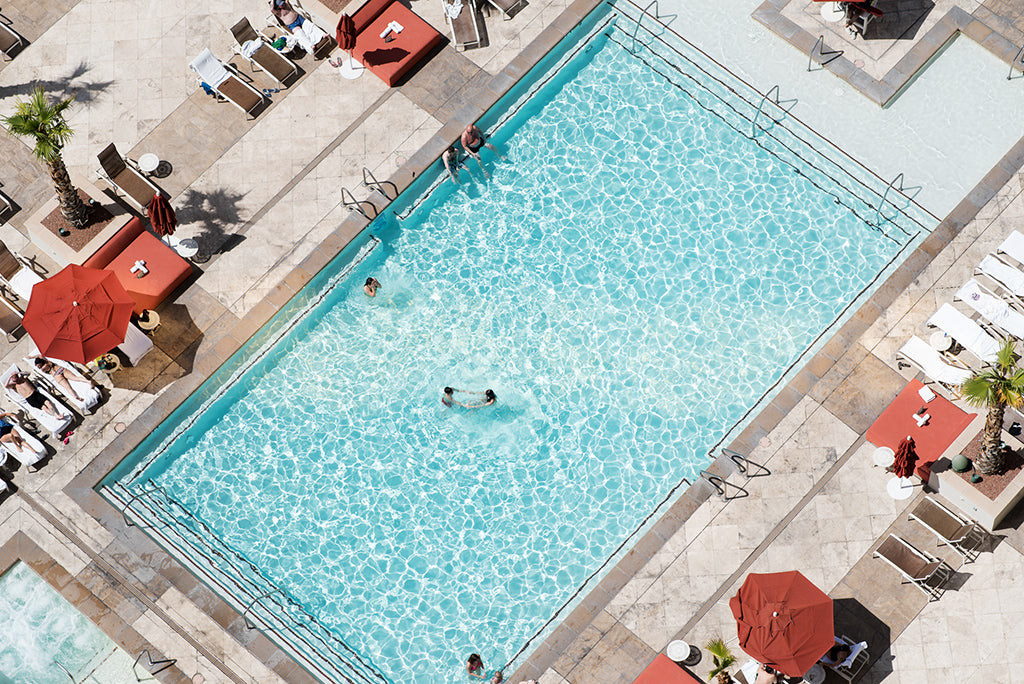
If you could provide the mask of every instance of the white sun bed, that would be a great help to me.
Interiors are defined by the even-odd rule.
[[[12,458],[28,468],[32,467],[46,456],[46,450],[43,444],[34,436],[30,433],[14,418],[6,418],[6,420],[14,425],[14,429],[26,444],[20,449],[10,442],[0,441],[0,448]]]
[[[6,387],[7,382],[12,375],[20,371],[16,365],[12,365],[0,378],[0,382],[4,385],[7,397],[20,409],[24,411],[55,437],[59,437],[61,433],[71,425],[73,417],[70,411],[55,397],[43,387],[36,383],[36,388],[45,398],[49,400],[63,417],[54,417],[41,408],[37,409],[29,404],[26,399],[12,389]]]
[[[1008,236],[1000,246],[997,251],[998,252],[1007,254],[1020,263],[1024,264],[1024,235],[1015,230]]]
[[[993,280],[1009,292],[1018,297],[1024,296],[1024,273],[1018,269],[1005,263],[992,255],[988,255],[980,262],[979,271]]]
[[[899,355],[915,365],[934,381],[953,389],[957,388],[972,376],[972,371],[967,368],[952,364],[928,343],[913,335],[899,351]]]
[[[1024,340],[1024,316],[1011,308],[1007,303],[985,288],[976,279],[972,278],[955,294],[954,299],[961,300],[994,325],[1016,338]]]
[[[76,378],[69,373],[73,373],[77,376],[84,377],[82,373],[65,361],[57,359],[47,359],[52,363],[69,371],[65,376],[74,390],[82,398],[81,402],[68,394],[52,374],[44,373],[35,363],[35,359],[26,356],[24,360],[31,369],[32,373],[45,380],[50,387],[61,394],[82,413],[91,413],[93,408],[98,404],[101,397],[100,391],[89,381]]]
[[[937,327],[984,362],[993,363],[996,359],[1001,344],[992,337],[976,322],[948,303],[946,303],[928,320],[927,325]]]

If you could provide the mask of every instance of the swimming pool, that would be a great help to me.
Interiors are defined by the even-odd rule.
[[[135,681],[132,658],[118,647],[98,628],[24,563],[16,563],[0,579],[0,619],[5,627],[0,632],[0,683],[45,684],[67,680],[70,672],[74,681],[89,684]]]
[[[680,480],[706,467],[711,449],[742,424],[746,416],[930,225],[922,212],[881,202],[886,185],[849,160],[832,159],[809,147],[797,122],[776,125],[752,92],[679,43],[642,35],[612,7],[604,6],[485,120],[508,163],[484,151],[489,180],[473,161],[457,186],[433,172],[394,203],[361,240],[322,273],[274,324],[159,428],[106,482],[105,493],[159,527],[165,543],[208,558],[235,602],[277,626],[294,617],[312,649],[330,647],[360,681],[456,681],[466,653],[479,650],[489,662],[505,662],[590,573],[594,572]],[[439,393],[444,385],[497,392],[499,405],[478,411],[444,408]],[[360,284],[370,274],[385,284],[377,299],[365,298]]]

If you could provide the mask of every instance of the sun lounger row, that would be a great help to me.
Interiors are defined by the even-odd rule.
[[[60,438],[62,433],[72,425],[74,415],[57,398],[41,385],[35,385],[35,391],[31,397],[25,397],[8,384],[14,375],[24,375],[16,365],[12,365],[0,377],[0,381],[3,385],[8,399],[19,409],[23,411],[56,438]]]
[[[900,573],[903,584],[911,583],[927,595],[930,600],[936,600],[941,596],[944,586],[953,573],[953,569],[943,561],[919,550],[897,535],[889,534],[873,553],[875,557],[880,558]]]

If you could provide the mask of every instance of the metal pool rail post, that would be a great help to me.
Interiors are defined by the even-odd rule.
[[[814,62],[814,56],[816,51],[823,61],[819,63],[822,68],[831,62],[844,54],[843,50],[826,50],[824,46],[824,36],[820,34],[809,54],[809,58],[807,72],[813,71],[812,66]]]
[[[770,101],[782,110],[786,116],[789,114],[789,109],[783,107],[780,98],[781,93],[778,85],[774,85],[770,90],[763,94],[754,117],[751,120],[752,131],[751,137],[756,138],[759,130],[763,131],[768,129],[761,128],[757,123],[760,115],[763,111],[763,106],[766,101]],[[771,117],[773,124],[778,123],[782,120]],[[798,101],[794,98],[790,103],[790,108]]]
[[[705,470],[700,473],[700,476],[712,486],[716,491],[722,502],[727,502],[736,499],[748,497],[749,493],[746,489],[738,485],[729,482],[725,479],[718,475],[712,474]],[[743,493],[730,496],[728,495],[728,487],[731,487]]]
[[[363,178],[362,183],[364,187],[376,189],[385,197],[391,200],[397,198],[397,186],[393,183],[389,181],[378,181],[372,171],[363,166],[362,171]],[[390,197],[384,184],[391,185],[395,193],[395,197]]]
[[[897,223],[882,215],[882,208],[885,204],[890,190],[894,188],[897,182],[899,183],[898,192],[905,197],[912,200],[906,193],[906,189],[903,183],[905,175],[901,172],[888,184],[876,209],[875,226],[880,229],[882,225],[882,219],[897,226],[907,236],[911,235]],[[920,191],[920,186],[916,186],[910,189]]]
[[[660,17],[660,10],[658,6],[658,0],[652,0],[647,6],[642,9],[640,17],[637,18],[633,31],[631,52],[634,52],[636,47],[636,36],[640,26],[643,16],[648,14],[648,10],[654,7],[654,14],[650,15],[657,21]]]
[[[722,448],[721,453],[729,457],[732,462],[736,465],[738,471],[748,479],[755,477],[766,476],[772,474],[766,466],[752,461],[748,458],[738,452],[726,448]],[[757,474],[751,473],[751,465],[757,469]]]
[[[1015,57],[1011,62],[1009,66],[1009,70],[1007,80],[1012,80],[1014,77],[1014,71],[1015,67],[1021,69],[1019,70],[1024,71],[1024,45],[1018,51]],[[1021,78],[1024,74],[1023,73],[1016,78]]]
[[[259,601],[272,595],[279,592],[285,595],[282,589],[276,587],[268,591],[253,599],[245,609],[242,614],[244,623],[247,629],[252,630],[258,627],[248,619],[248,613]]]
[[[362,204],[366,203],[373,207],[375,216],[379,215],[379,211],[374,203],[368,200],[358,201],[354,196],[346,187],[341,187],[341,194],[343,206],[347,207],[351,211],[357,211],[368,220],[374,220],[362,209]],[[345,199],[347,194],[349,199]]]
[[[58,661],[55,658],[53,661],[61,670],[67,674],[73,684],[78,684],[71,672],[64,666]]]
[[[142,649],[134,661],[132,670],[137,682],[145,681],[137,675],[135,668],[137,667],[142,656],[145,655],[149,663],[149,667],[154,667],[159,666],[157,670],[147,671],[147,675],[155,675],[172,666],[178,661],[175,659],[165,659],[153,660],[152,656],[147,649]]]

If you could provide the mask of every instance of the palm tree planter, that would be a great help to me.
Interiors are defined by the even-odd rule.
[[[73,102],[73,97],[51,103],[42,87],[37,87],[28,99],[16,102],[14,114],[0,118],[12,136],[29,138],[34,141],[33,154],[46,164],[57,194],[63,219],[77,228],[87,226],[90,208],[82,199],[73,184],[62,157],[61,150],[73,135],[73,131],[63,118],[64,113]],[[65,235],[66,231],[62,230],[60,234]]]
[[[1006,407],[1020,408],[1024,403],[1024,368],[1019,365],[1020,357],[1016,354],[1012,341],[1007,341],[1000,350],[993,365],[976,373],[962,385],[963,398],[971,405],[988,408],[980,452],[975,461],[975,468],[983,475],[997,475],[1004,471],[1005,452],[1002,442],[1002,429]]]

